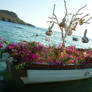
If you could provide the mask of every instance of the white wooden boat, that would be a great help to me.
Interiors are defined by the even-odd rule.
[[[77,66],[71,65],[64,65],[66,66],[62,65],[37,65],[33,64],[35,65],[30,65],[30,69],[27,69],[27,76],[25,77],[20,77],[20,78],[24,83],[25,84],[39,83],[43,83],[58,82],[76,80],[90,78],[92,77],[92,65],[80,65],[76,67]]]

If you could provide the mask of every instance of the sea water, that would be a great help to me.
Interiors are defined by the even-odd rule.
[[[61,34],[60,32],[54,31],[53,30],[53,34],[52,36],[48,36],[45,34],[47,30],[47,29],[35,27],[28,26],[19,24],[13,23],[8,22],[0,21],[0,36],[1,38],[10,42],[19,42],[24,40],[29,41],[35,41],[40,42],[45,45],[47,44],[48,45],[59,45],[57,44],[62,43]],[[77,47],[78,48],[92,48],[92,38],[91,40],[90,38],[88,43],[82,43],[81,38],[82,37],[73,35],[71,36],[67,36],[65,45],[67,46],[71,46],[72,45]],[[73,41],[72,38],[75,37],[79,40],[77,41]],[[48,39],[51,41],[46,41],[46,39]]]

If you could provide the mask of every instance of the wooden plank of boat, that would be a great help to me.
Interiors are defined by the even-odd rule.
[[[57,82],[67,81],[76,80],[90,78],[92,77],[92,66],[91,64],[87,65],[77,65],[79,66],[73,65],[47,65],[43,64],[45,65],[39,64],[29,64],[27,71],[27,77],[21,77],[21,79],[24,83],[25,84],[41,83]]]

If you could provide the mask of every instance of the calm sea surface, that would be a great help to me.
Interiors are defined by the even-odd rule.
[[[19,42],[24,40],[29,41],[35,41],[40,42],[45,45],[47,44],[52,45],[58,45],[61,41],[61,34],[60,32],[56,32],[54,31],[52,36],[50,37],[46,36],[45,31],[46,33],[47,29],[37,28],[36,26],[36,28],[28,26],[26,26],[19,24],[12,23],[0,21],[0,37],[5,40],[7,40],[11,42]],[[31,85],[26,86],[21,83],[17,83],[16,80],[17,79],[11,79],[4,83],[5,82],[2,82],[3,79],[1,75],[0,78],[0,92],[3,92],[2,90],[4,87],[4,92],[17,92],[16,91],[20,92],[20,91],[24,92],[28,92],[27,90],[27,89],[31,90],[29,92],[38,92],[36,91],[41,92],[92,92],[92,79],[88,79],[84,80],[74,81],[63,83],[57,83],[47,84]],[[89,42],[87,43],[86,44],[81,42],[81,37],[77,36],[70,36],[66,38],[66,46],[73,45],[77,47],[78,48],[92,48],[92,39],[89,39]],[[5,62],[0,62],[0,72],[2,72],[6,67]],[[73,42],[72,37],[77,37],[78,39],[78,41],[74,41]],[[47,37],[50,41],[51,42],[46,41]]]
[[[61,33],[59,32],[54,31],[52,36],[48,37],[50,36],[46,36],[45,31],[46,33],[47,29],[37,28],[36,26],[36,28],[28,26],[26,26],[19,24],[12,23],[0,21],[0,37],[3,37],[1,38],[9,41],[12,42],[19,42],[23,40],[30,41],[36,41],[40,42],[44,44],[57,45],[61,42]],[[88,43],[82,43],[81,41],[81,37],[77,36],[68,36],[66,39],[66,46],[73,45],[77,47],[78,48],[91,48],[92,46],[92,39],[90,39]],[[77,37],[78,39],[78,41],[74,41],[73,42],[72,37]],[[51,42],[46,41],[47,37],[50,41]],[[37,35],[39,36],[36,36]]]

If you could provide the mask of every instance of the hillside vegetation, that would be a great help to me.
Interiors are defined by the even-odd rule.
[[[0,20],[8,22],[11,22],[21,24],[32,26],[34,26],[34,25],[27,23],[22,20],[18,17],[16,13],[6,10],[0,10]]]

